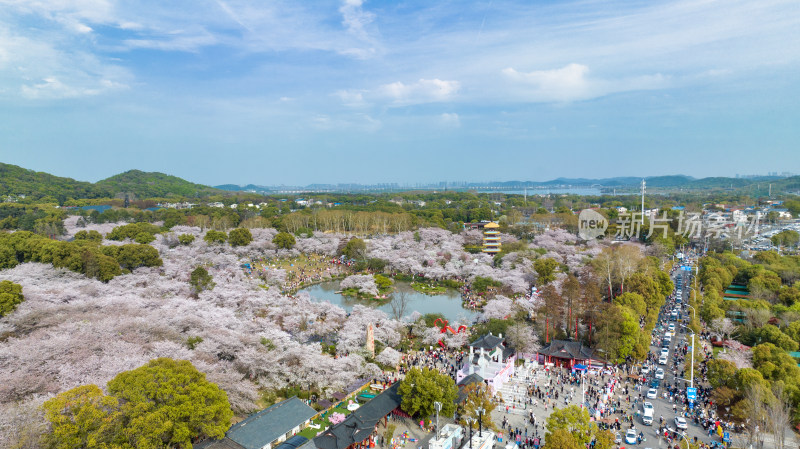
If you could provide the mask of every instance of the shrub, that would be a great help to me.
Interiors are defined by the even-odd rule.
[[[280,232],[276,234],[272,241],[278,248],[285,249],[291,249],[296,243],[295,237],[287,232]]]
[[[140,232],[134,237],[134,241],[137,243],[142,244],[147,244],[155,240],[155,238],[152,234],[145,232]]]
[[[14,311],[18,305],[24,301],[24,297],[22,293],[22,287],[19,285],[6,280],[7,281],[0,281],[0,318]]]
[[[222,231],[210,230],[204,235],[204,240],[209,244],[214,244],[218,243],[221,244],[226,242],[228,237],[226,233]]]
[[[233,246],[245,246],[252,242],[253,238],[251,233],[249,229],[243,228],[237,228],[230,231],[228,238],[229,243]]]
[[[110,240],[120,241],[126,239],[134,239],[138,234],[143,233],[156,234],[161,232],[161,228],[149,223],[133,223],[116,227],[106,236]]]

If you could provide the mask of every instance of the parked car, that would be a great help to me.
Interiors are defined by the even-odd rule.
[[[688,428],[687,421],[682,417],[675,417],[674,421],[676,428],[680,429],[685,430]]]

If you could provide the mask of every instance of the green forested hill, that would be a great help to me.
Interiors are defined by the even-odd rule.
[[[139,199],[148,198],[184,197],[190,198],[207,196],[223,192],[207,186],[192,183],[177,177],[155,172],[144,172],[137,170],[131,170],[94,183],[79,181],[70,178],[58,177],[47,173],[30,170],[14,165],[0,163],[0,196],[13,195],[17,196],[22,195],[30,199],[51,197],[61,203],[70,198],[77,199],[107,198],[129,194]]]
[[[131,193],[140,198],[171,197],[169,196],[194,197],[205,196],[222,193],[221,191],[208,186],[192,183],[181,178],[156,172],[144,172],[137,170],[131,170],[97,182],[96,186],[118,193]]]
[[[0,195],[23,195],[34,198],[51,197],[61,200],[65,198],[96,198],[111,195],[89,182],[77,181],[71,178],[59,177],[43,172],[38,172],[13,165],[0,163]]]

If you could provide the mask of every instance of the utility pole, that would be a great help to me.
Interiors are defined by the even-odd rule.
[[[581,376],[582,396],[582,402],[581,406],[582,408],[585,404],[586,403],[585,398],[585,392],[584,375],[584,371],[586,370],[581,370]]]
[[[485,412],[485,408],[479,407],[475,410],[478,416],[479,428],[479,437],[482,437],[482,416]]]
[[[643,228],[644,224],[644,198],[646,186],[646,183],[644,179],[642,179],[641,190],[641,215],[642,213],[641,221],[641,225]]]
[[[438,440],[439,432],[439,414],[441,410],[442,406],[442,402],[435,401],[434,403],[434,407],[436,411],[436,427],[435,438],[437,438]]]
[[[691,336],[692,338],[691,358],[690,377],[690,388],[693,388],[693,372],[694,358],[695,346],[694,348],[695,335],[693,332]]]
[[[470,417],[464,418],[467,423],[469,428],[469,448],[472,449],[472,441],[473,437],[472,428],[472,423],[474,422],[474,418]]]

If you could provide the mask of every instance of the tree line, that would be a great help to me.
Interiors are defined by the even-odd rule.
[[[65,268],[105,282],[124,272],[140,267],[151,267],[164,265],[157,250],[150,245],[134,243],[117,246],[102,246],[95,240],[77,240],[70,242],[54,240],[26,231],[19,231],[14,233],[0,232],[0,269],[13,267],[20,263],[35,262],[50,264],[57,268]]]

